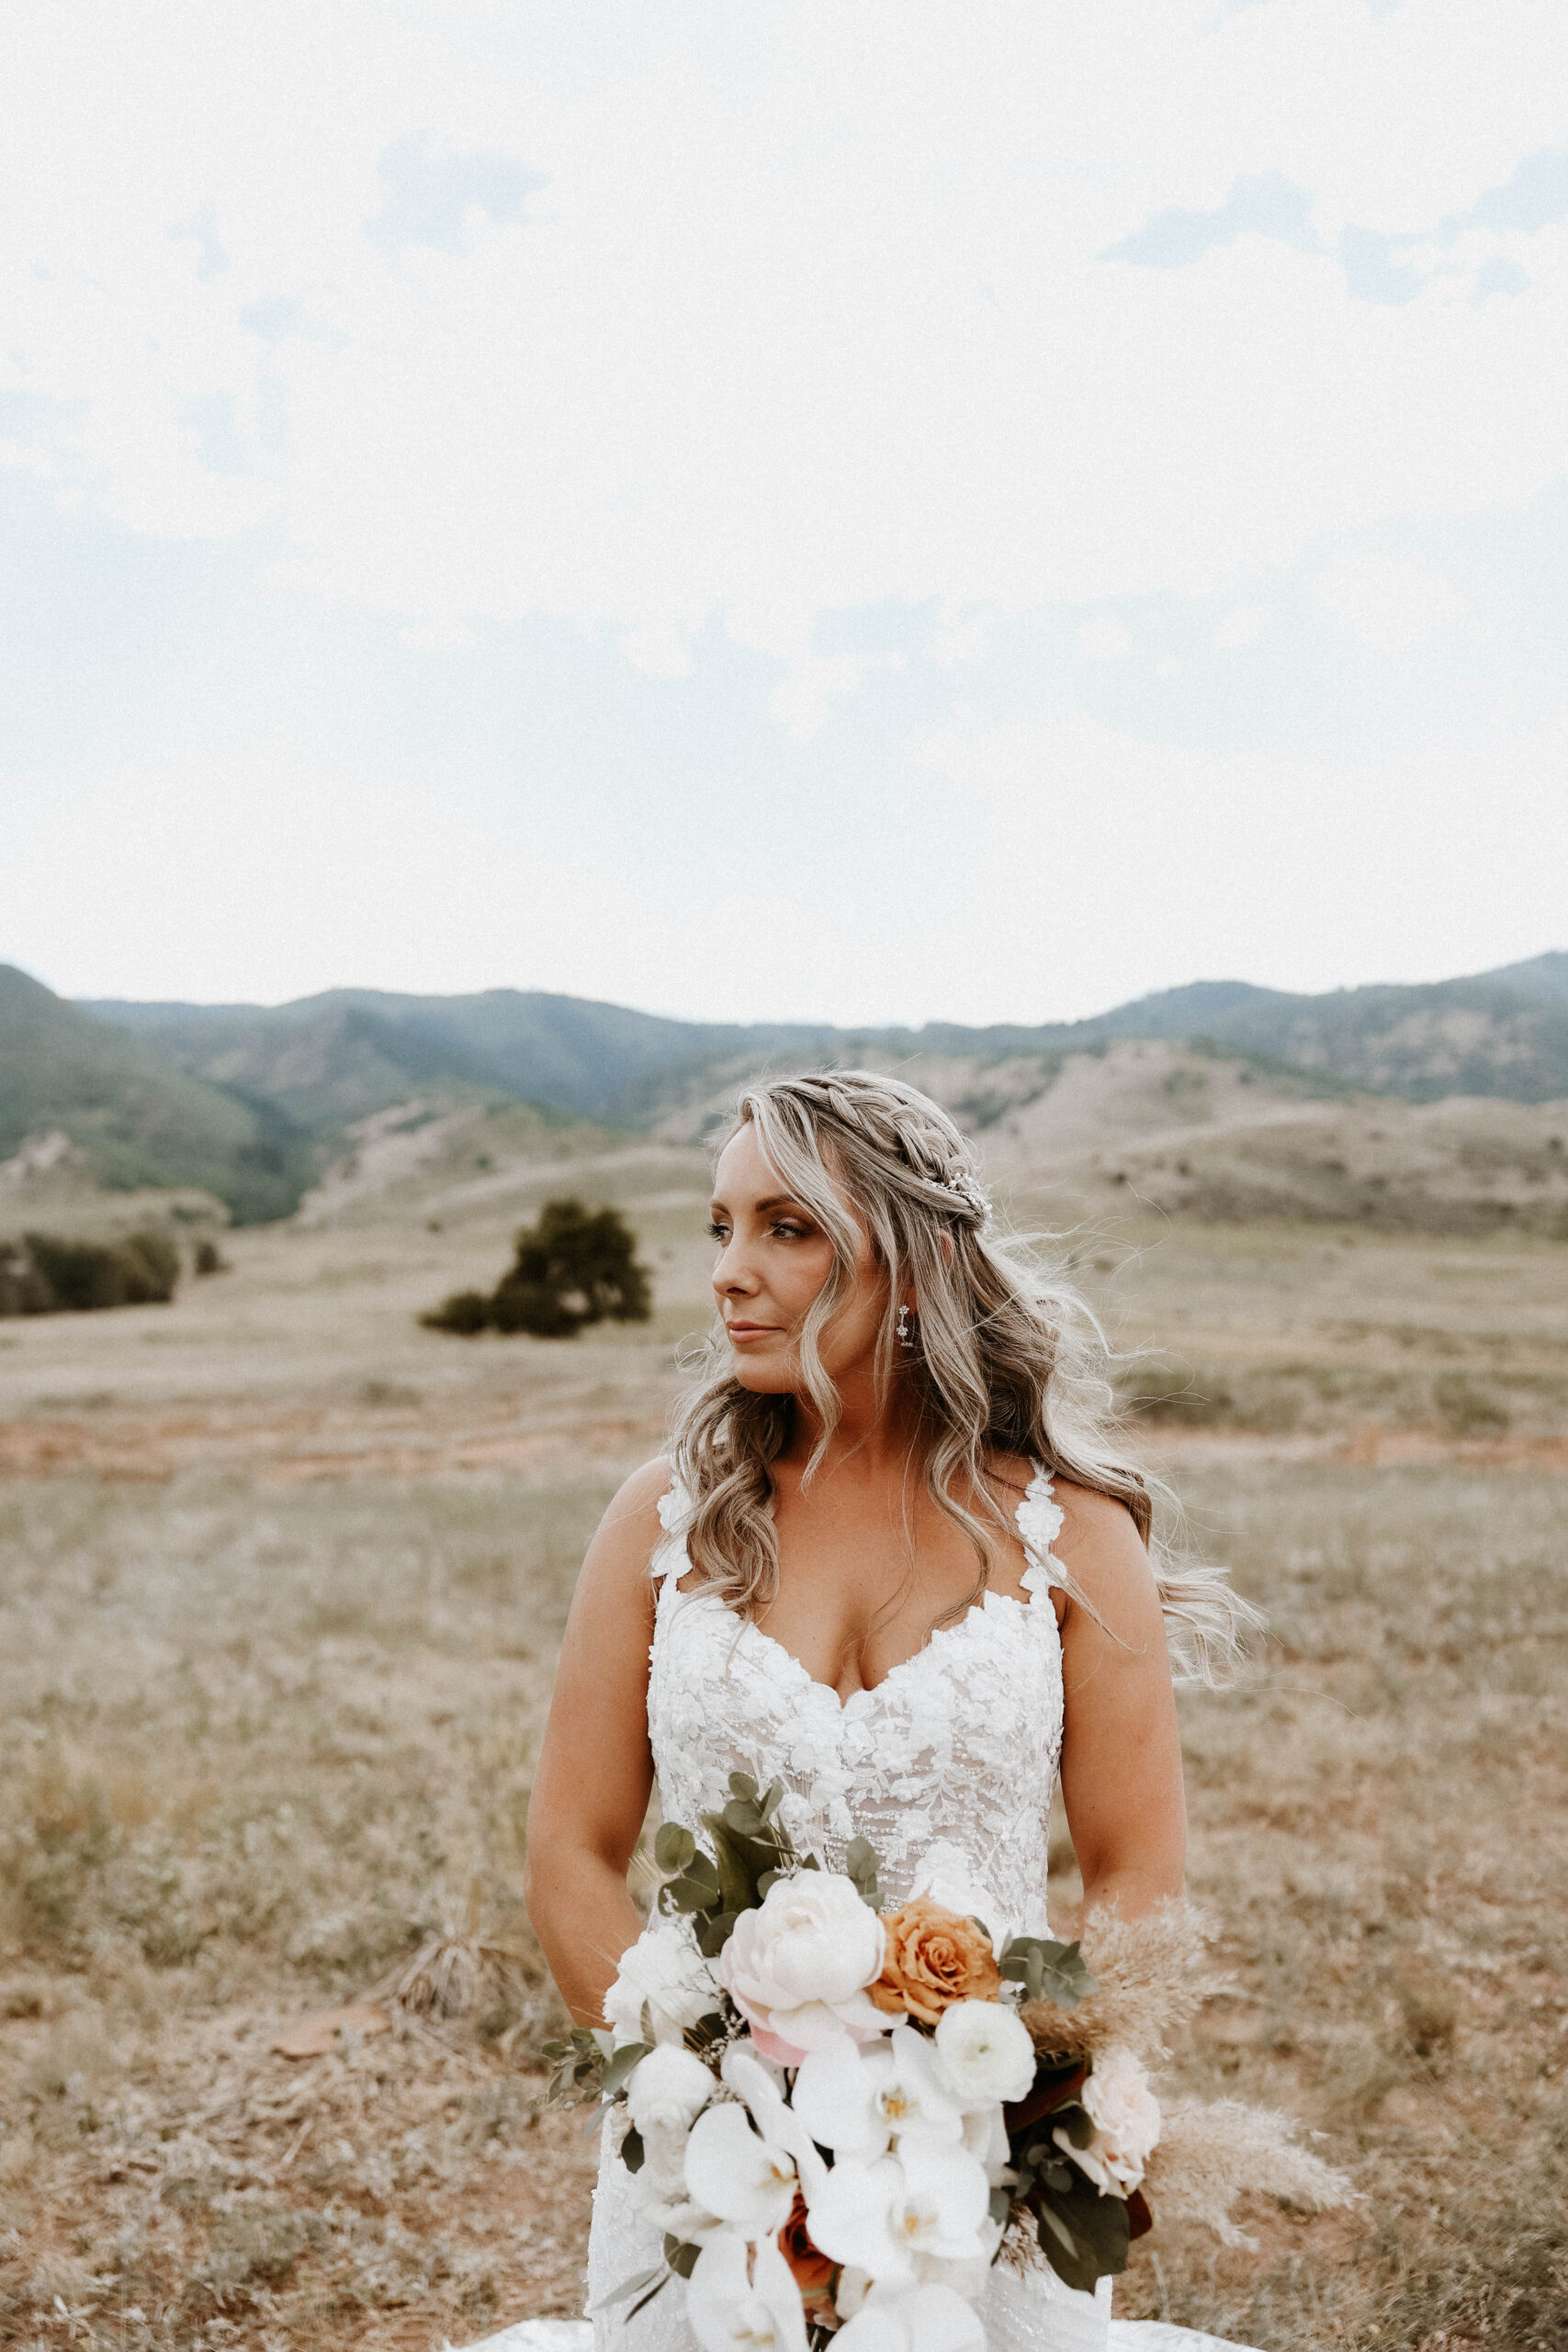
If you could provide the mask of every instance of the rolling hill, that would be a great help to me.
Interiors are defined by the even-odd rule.
[[[13,967],[0,966],[0,1159],[12,1159],[30,1138],[54,1131],[69,1136],[99,1183],[116,1189],[199,1186],[226,1201],[236,1216],[255,1221],[289,1213],[311,1164],[307,1144],[275,1105],[264,1099],[248,1101],[183,1069],[145,1039],[89,1016]]]
[[[1136,1133],[1180,1130],[1182,1089],[1195,1102],[1205,1068],[1237,1114],[1218,1121],[1228,1132],[1249,1104],[1269,1106],[1264,1120],[1357,1095],[1414,1104],[1490,1098],[1543,1106],[1568,1100],[1568,953],[1554,953],[1481,975],[1416,987],[1368,987],[1310,997],[1215,980],[1155,994],[1080,1023],[855,1030],[812,1024],[725,1024],[679,1021],[561,994],[499,989],[449,999],[344,989],[276,1007],[99,1001],[70,1005],[14,967],[0,967],[0,1160],[47,1132],[67,1135],[105,1185],[199,1184],[218,1193],[241,1221],[285,1216],[386,1116],[389,1134],[411,1135],[415,1122],[484,1119],[528,1104],[547,1127],[566,1119],[684,1145],[699,1137],[739,1078],[763,1069],[863,1060],[903,1069],[939,1095],[1002,1157],[1055,1163],[1070,1156],[1071,1102],[1094,1093],[1089,1067],[1139,1039],[1181,1050],[1160,1078],[1159,1116]],[[1100,1091],[1124,1107],[1131,1099],[1120,1078]]]

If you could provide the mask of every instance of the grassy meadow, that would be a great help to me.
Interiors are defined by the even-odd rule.
[[[513,2318],[579,2311],[592,2153],[578,2115],[546,2107],[538,2048],[559,2017],[519,1903],[529,1787],[558,1636],[583,1542],[620,1475],[658,1447],[680,1335],[701,1326],[705,1245],[691,1169],[631,1167],[620,1186],[659,1283],[654,1325],[558,1343],[422,1332],[415,1310],[502,1269],[512,1211],[226,1235],[231,1272],[185,1286],[173,1306],[0,1325],[0,2344],[140,2352],[461,2345]],[[1080,1271],[1132,1357],[1125,1383],[1208,1547],[1270,1614],[1269,1649],[1241,1690],[1183,1696],[1195,1894],[1213,1913],[1231,1984],[1171,2065],[1175,2083],[1292,2107],[1357,2179],[1357,2205],[1311,2222],[1259,2210],[1245,2249],[1170,2230],[1137,2251],[1118,2310],[1208,2327],[1274,2351],[1568,2346],[1568,1247],[1522,1238],[1378,1238],[1325,1227],[1172,1227],[1079,1243]],[[280,2026],[368,2002],[323,2055],[290,2059],[269,2047]],[[1057,1904],[1069,1916],[1074,1868],[1059,1838]]]

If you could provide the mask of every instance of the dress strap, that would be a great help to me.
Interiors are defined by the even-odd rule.
[[[1015,1517],[1028,1564],[1019,1583],[1033,1597],[1054,1587],[1067,1589],[1066,1577],[1051,1550],[1064,1522],[1065,1513],[1055,1497],[1051,1476],[1039,1463],[1032,1463],[1032,1475],[1024,1495],[1016,1507]]]
[[[670,1485],[656,1504],[663,1533],[648,1564],[649,1577],[661,1592],[671,1579],[677,1582],[688,1565],[685,1548],[685,1532],[693,1510],[690,1495],[679,1478],[672,1475]]]

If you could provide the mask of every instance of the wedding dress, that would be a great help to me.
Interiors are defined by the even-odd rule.
[[[933,1878],[982,1891],[992,1932],[1046,1934],[1047,1832],[1063,1736],[1061,1642],[1049,1589],[1060,1580],[1050,1550],[1064,1519],[1045,1474],[1037,1470],[1015,1514],[1026,1556],[1025,1601],[991,1592],[878,1683],[842,1701],[771,1636],[711,1594],[678,1589],[689,1565],[682,1531],[690,1505],[677,1487],[659,1505],[665,1535],[650,1566],[659,1587],[647,1702],[663,1816],[690,1827],[726,1802],[732,1770],[785,1786],[781,1815],[797,1849],[840,1870],[851,1838],[867,1837],[878,1856],[880,1898],[888,1908]],[[990,2352],[1244,2352],[1191,2330],[1112,2320],[1111,2279],[1091,2294],[1072,2291],[1044,2267],[1021,2270],[995,2266],[981,2312]],[[616,2306],[591,2321],[525,2323],[489,2339],[473,2352],[698,2352],[674,2280],[629,2324]],[[660,2264],[663,2240],[637,2211],[630,2175],[609,2143],[607,2122],[589,2241],[589,2311],[631,2277]]]

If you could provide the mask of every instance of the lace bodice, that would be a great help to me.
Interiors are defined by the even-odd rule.
[[[785,1784],[783,1819],[797,1847],[840,1868],[849,1838],[863,1834],[877,1851],[883,1902],[895,1902],[931,1881],[982,1894],[992,1933],[1044,1931],[1049,1811],[1062,1747],[1063,1698],[1059,1627],[1047,1593],[1055,1577],[1050,1551],[1064,1517],[1046,1475],[1037,1470],[1015,1514],[1026,1554],[1025,1600],[991,1593],[873,1688],[842,1701],[778,1643],[713,1594],[678,1589],[689,1564],[682,1532],[691,1506],[675,1486],[659,1506],[667,1534],[651,1565],[660,1586],[650,1657],[648,1718],[664,1815],[698,1832],[699,1815],[723,1805],[733,1770]]]

